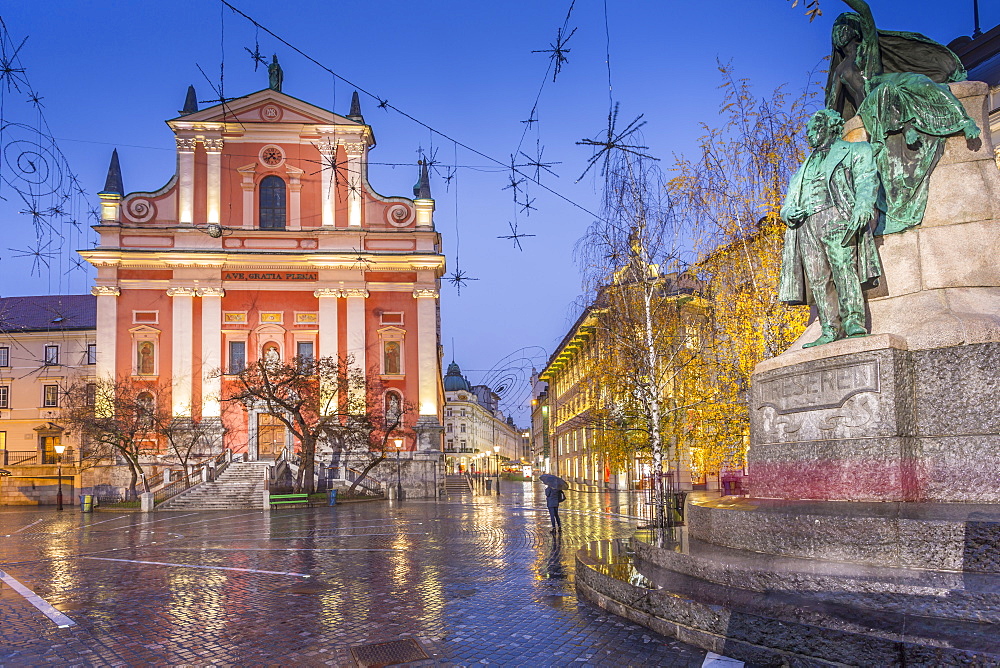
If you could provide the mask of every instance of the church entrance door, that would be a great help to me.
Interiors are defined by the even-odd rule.
[[[285,447],[286,439],[286,427],[277,417],[271,414],[262,413],[257,416],[258,422],[257,426],[258,454],[259,459],[275,459]]]

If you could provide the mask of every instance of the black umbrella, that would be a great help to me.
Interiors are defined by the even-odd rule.
[[[560,477],[552,474],[543,474],[539,476],[539,480],[548,486],[558,490],[564,490],[569,488],[568,483]]]

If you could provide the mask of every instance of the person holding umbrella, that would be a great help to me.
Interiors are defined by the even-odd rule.
[[[563,490],[568,488],[568,484],[560,477],[550,474],[544,474],[538,477],[546,486],[546,503],[552,524],[552,533],[561,532],[561,520],[558,513],[559,504],[567,498]]]

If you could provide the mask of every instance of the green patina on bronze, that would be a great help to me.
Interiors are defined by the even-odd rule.
[[[866,336],[863,287],[876,284],[881,272],[881,265],[874,243],[871,224],[876,217],[876,205],[879,181],[872,146],[866,142],[846,142],[839,138],[843,129],[843,120],[837,111],[822,109],[810,119],[807,132],[812,152],[792,178],[780,214],[788,226],[784,242],[782,271],[779,287],[779,299],[790,304],[815,303],[822,329],[821,337],[803,347],[828,343],[840,338]]]
[[[848,118],[856,114],[861,115],[869,135],[884,190],[884,201],[879,206],[886,214],[875,230],[879,234],[899,232],[920,224],[925,210],[930,176],[942,154],[946,137],[961,132],[969,139],[979,137],[980,129],[945,84],[966,79],[966,73],[958,57],[946,47],[918,33],[878,31],[868,4],[863,0],[843,0],[858,13],[843,13],[833,26],[833,51],[825,104]]]

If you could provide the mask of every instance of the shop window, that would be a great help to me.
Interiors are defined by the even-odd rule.
[[[285,229],[286,209],[286,187],[284,181],[279,177],[272,174],[263,178],[259,185],[259,217],[260,229],[272,229],[281,230]]]
[[[155,367],[155,342],[148,340],[141,340],[136,343],[136,373],[139,375],[155,375],[156,372]]]
[[[246,367],[246,341],[229,341],[228,345],[229,361],[228,368],[230,374],[237,374],[243,372]]]

